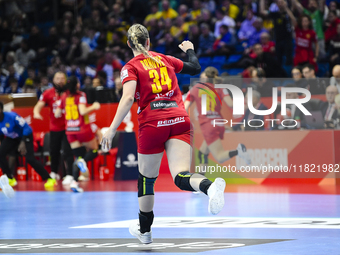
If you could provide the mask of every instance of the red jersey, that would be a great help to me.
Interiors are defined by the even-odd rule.
[[[314,52],[313,51],[313,45],[311,45],[317,41],[317,37],[315,32],[314,31],[314,30],[307,29],[309,30],[303,30],[298,27],[295,27],[296,41],[296,51],[298,51],[301,49],[302,49]]]
[[[76,94],[71,96],[69,92],[64,93],[61,98],[60,107],[60,108],[64,110],[65,116],[66,134],[71,133],[77,132],[81,132],[82,129],[86,128],[90,128],[89,119],[88,120],[88,115],[83,115],[85,116],[80,115],[78,105],[83,104],[87,104],[86,94],[83,92],[78,91]]]
[[[162,54],[154,52],[150,52],[148,53],[162,62],[158,63],[147,57],[142,54],[135,57],[126,64],[121,71],[121,76],[122,84],[132,80],[137,81],[137,84],[135,96],[138,104],[138,120],[139,124],[155,120],[176,117],[184,117],[188,116],[185,110],[180,89],[178,85],[176,74],[182,70],[183,66],[183,62],[180,60],[171,56],[166,56]]]
[[[202,124],[209,122],[213,119],[221,118],[221,111],[222,107],[219,97],[223,102],[223,98],[230,95],[227,89],[216,88],[215,91],[217,92],[218,96],[210,89],[206,86],[202,84],[196,84],[190,91],[190,93],[188,93],[186,101],[190,99],[190,102],[196,102],[196,107],[198,114],[199,123]],[[206,95],[206,115],[202,115],[202,95]],[[206,83],[210,87],[214,87],[214,85],[210,83]],[[208,94],[206,91],[212,92]]]
[[[60,97],[60,95],[56,92],[55,88],[51,88],[47,90],[40,96],[39,101],[44,102],[50,109],[50,131],[52,131],[56,132],[65,130],[65,126],[64,115],[63,115],[59,118],[55,118],[54,113],[58,106],[57,102],[59,101]]]

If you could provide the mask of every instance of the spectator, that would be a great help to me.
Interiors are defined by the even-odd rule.
[[[306,79],[306,84],[305,82],[306,87],[311,93],[313,95],[319,94],[323,94],[325,93],[326,85],[324,80],[317,78],[315,74],[314,65],[313,65],[309,63],[305,65],[304,65],[302,69],[302,73],[305,79]]]
[[[104,88],[103,84],[104,86],[102,79],[98,78],[94,78],[92,83],[92,87],[98,89],[102,89]]]
[[[170,4],[168,0],[163,0],[162,3],[162,11],[158,12],[158,14],[157,15],[165,20],[169,18],[169,19],[173,19],[177,17],[178,15],[178,14],[175,10],[170,7]]]
[[[338,24],[337,27],[337,33],[331,38],[330,43],[329,49],[329,53],[330,69],[332,69],[335,65],[340,64],[340,24]]]
[[[114,87],[114,85],[113,74],[115,70],[120,70],[122,69],[122,65],[118,60],[116,56],[117,55],[112,54],[112,52],[108,51],[105,54],[104,58],[98,61],[97,70],[97,76],[99,71],[104,71],[106,74],[106,79],[107,79],[105,83],[102,83],[106,86],[110,88]]]
[[[85,42],[90,48],[92,52],[98,45],[97,41],[100,35],[100,32],[96,32],[93,26],[88,26],[90,27],[85,28],[85,34],[81,41],[84,42]]]
[[[211,14],[209,10],[205,9],[203,9],[201,13],[201,15],[198,22],[199,24],[199,25],[203,23],[207,23],[210,27],[211,30],[214,31],[214,23],[213,23]],[[190,24],[189,25],[193,23],[195,23],[190,21],[186,23]]]
[[[184,21],[183,17],[179,16],[176,19],[175,25],[172,26],[170,30],[171,34],[175,39],[179,41],[183,41],[183,39],[187,34],[189,30],[189,23]]]
[[[308,9],[304,8],[297,0],[292,0],[293,7],[295,7],[299,12],[309,16],[312,20],[312,24],[315,32],[317,36],[317,39],[319,47],[319,51],[316,53],[318,57],[322,58],[326,55],[325,52],[325,38],[323,30],[323,23],[324,1],[322,0],[318,0],[321,1],[315,0],[309,0],[308,3]]]
[[[247,41],[255,29],[253,25],[253,23],[256,19],[256,15],[255,17],[252,10],[248,10],[247,13],[246,19],[241,23],[241,25],[240,29],[238,33],[238,37],[240,41]]]
[[[6,64],[5,62],[4,67],[8,67],[12,65],[13,65],[14,68],[16,73],[19,73],[17,74],[22,75],[24,71],[25,70],[23,66],[18,63],[16,59],[16,55],[15,52],[11,51],[9,51],[6,56]]]
[[[122,16],[125,21],[131,24],[136,23],[140,23],[142,24],[148,12],[147,8],[149,4],[145,4],[145,1],[141,0],[123,0],[123,5],[124,11]]]
[[[164,38],[163,38],[159,41],[159,45],[161,45],[165,46],[165,54],[168,55],[178,56],[181,52],[180,48],[178,46],[180,42],[178,41],[176,37],[173,37],[170,33],[166,33],[168,34],[165,34]]]
[[[272,95],[272,89],[274,86],[274,85],[271,81],[267,80],[265,71],[261,68],[257,68],[252,71],[252,85],[253,89],[257,91],[264,97],[271,97]]]
[[[252,32],[249,37],[248,44],[250,46],[252,46],[256,43],[260,43],[260,35],[263,33],[268,32],[267,30],[263,28],[263,20],[260,18],[256,18],[253,23],[253,28]]]
[[[100,30],[104,28],[104,23],[101,21],[100,12],[98,9],[93,9],[91,12],[91,17],[85,20],[84,22],[84,26],[87,27],[92,26],[96,31]]]
[[[297,87],[304,88],[306,87],[305,80],[303,78],[300,68],[297,66],[295,66],[292,70],[291,72],[293,80],[294,80],[294,86]]]
[[[256,13],[258,12],[258,8],[257,3],[252,1],[253,0],[243,0],[241,5],[239,5],[240,9],[239,15],[238,16],[236,20],[238,24],[237,26],[239,27],[241,22],[247,19],[249,11],[250,11],[255,14]]]
[[[85,61],[87,58],[90,51],[89,45],[84,42],[81,41],[79,35],[73,35],[71,40],[71,44],[68,50],[68,52],[66,58],[67,62],[69,63],[72,61],[78,62],[81,61]]]
[[[161,14],[159,11],[158,6],[159,5],[155,2],[153,2],[150,7],[151,11],[150,14],[147,15],[143,23],[145,27],[148,27],[148,29],[150,25],[150,21],[154,19],[156,19],[156,20],[160,18]]]
[[[72,12],[68,11],[66,12],[64,12],[63,18],[57,22],[56,26],[58,33],[61,33],[65,25],[69,27],[72,31],[74,27],[73,15]]]
[[[23,39],[21,43],[21,47],[16,51],[16,58],[20,65],[24,66],[26,68],[30,65],[35,58],[36,56],[36,52],[32,49],[29,48],[27,40]]]
[[[69,51],[69,46],[67,41],[66,38],[61,38],[60,37],[59,42],[57,46],[57,49],[58,55],[61,61],[61,62],[65,63],[67,60],[67,55]]]
[[[202,8],[205,9],[209,10],[210,13],[213,13],[216,9],[216,4],[214,0],[203,0],[202,3]]]
[[[231,3],[231,0],[223,0],[222,3],[222,8],[225,9],[225,10],[228,15],[228,16],[234,20],[236,19],[240,11],[237,5]]]
[[[229,55],[234,51],[234,47],[236,43],[236,39],[235,38],[229,31],[228,26],[224,25],[223,24],[220,28],[220,37],[216,39],[213,45],[213,49],[215,54],[218,55]]]
[[[275,12],[265,10],[265,0],[260,0],[260,13],[266,17],[272,19],[274,24],[274,30],[276,46],[276,54],[278,62],[281,66],[283,63],[283,56],[286,56],[286,65],[290,65],[293,63],[292,58],[293,45],[292,44],[292,28],[291,24],[290,19],[287,13],[287,3],[283,0],[277,0],[278,11],[273,11]]]
[[[201,10],[202,6],[201,5],[201,1],[199,0],[193,0],[193,4],[192,11],[190,13],[192,19],[194,20],[198,20],[200,18],[201,14]]]
[[[327,102],[322,102],[319,107],[320,112],[321,111],[325,121],[325,128],[334,128],[334,121],[337,119],[338,113],[335,102],[335,96],[339,93],[337,87],[331,85],[326,88],[326,98]]]
[[[310,63],[314,65],[315,72],[318,69],[316,61],[318,57],[318,49],[319,45],[316,36],[316,34],[312,28],[310,17],[306,15],[301,15],[298,22],[296,20],[294,16],[291,11],[287,9],[287,12],[291,19],[293,26],[294,24],[295,30],[296,44],[295,51],[294,64],[295,66],[301,64]],[[315,45],[315,55],[313,49],[313,42]]]
[[[325,6],[324,18],[325,22],[328,18],[328,16],[329,12],[334,11],[336,12],[336,16],[339,17],[340,15],[340,10],[338,9],[337,2],[335,1],[331,1],[331,3],[330,1],[328,6],[329,7]]]
[[[55,26],[54,26],[49,29],[49,34],[45,41],[46,43],[45,45],[47,49],[48,54],[52,54],[53,51],[57,49],[58,41],[59,36],[58,35],[57,30]]]
[[[185,19],[187,20],[191,19],[189,12],[188,14],[188,9],[187,5],[183,4],[181,4],[178,9],[178,12],[179,16],[180,16]]]
[[[107,73],[104,71],[102,70],[97,72],[97,77],[95,78],[98,78],[100,83],[98,83],[98,81],[94,79],[93,80],[93,81],[96,85],[96,87],[100,86],[104,86],[102,87],[106,86],[107,82]]]
[[[6,90],[5,93],[9,94],[14,93],[22,93],[21,87],[20,89],[18,85],[18,80],[17,80],[14,78],[10,78],[9,81],[9,86]]]
[[[290,118],[296,120],[300,120],[301,127],[306,127],[306,123],[305,116],[299,108],[294,104],[288,104],[287,107],[290,111]],[[297,99],[299,98],[299,94],[296,92],[290,92],[286,93],[286,98],[289,99]],[[306,103],[303,104],[303,106],[309,111],[313,111],[309,102]],[[288,88],[292,88],[297,87],[293,84],[287,84],[286,87]]]
[[[195,24],[194,24],[190,26],[189,30],[188,39],[194,44],[194,48],[197,49],[198,49],[199,45],[200,31],[199,27]]]
[[[84,81],[83,88],[87,89],[92,87],[93,81],[91,77],[92,76],[85,76]]]
[[[216,38],[220,36],[220,31],[219,29],[223,24],[228,26],[230,32],[233,33],[234,33],[234,29],[235,25],[236,25],[234,20],[225,14],[225,11],[221,9],[217,9],[215,13],[217,20],[215,23],[215,27],[214,34]]]
[[[204,23],[202,23],[200,27],[201,29],[201,34],[199,38],[199,46],[197,52],[197,54],[201,56],[206,55],[211,55],[212,53],[212,48],[215,41],[215,37],[211,31],[210,30],[208,25]]]
[[[10,48],[10,42],[12,41],[13,37],[13,33],[9,27],[8,21],[6,20],[1,20],[0,18],[0,52],[4,54],[5,55]]]
[[[326,31],[325,32],[325,39],[326,45],[337,33],[337,27],[339,23],[340,25],[340,19],[338,18],[335,10],[333,10],[329,12],[328,17],[328,27]]]
[[[254,114],[250,112],[249,107],[246,111],[242,121],[246,121],[244,126],[242,125],[240,126],[242,131],[260,130],[264,130],[268,123],[269,122],[264,120],[267,119],[267,116],[258,115],[254,115]],[[261,95],[258,91],[254,90],[256,91],[252,91],[252,103],[254,108],[258,110],[265,110],[269,109],[261,102]],[[245,97],[246,100],[248,100],[248,92]],[[249,120],[251,125],[250,127],[249,122]],[[256,127],[251,127],[253,126],[258,126]]]
[[[253,50],[256,56],[255,61],[255,67],[263,69],[265,73],[268,78],[281,77],[286,77],[285,71],[282,68],[277,61],[271,54],[272,53],[264,52],[263,51],[262,45],[258,43],[254,45]]]
[[[335,65],[332,70],[332,75],[333,75],[330,79],[330,85],[338,87],[337,88],[339,92],[340,90],[340,65]]]
[[[268,52],[274,55],[275,53],[275,42],[272,41],[271,42],[269,33],[265,32],[262,32],[260,35],[260,43],[262,46],[264,52]]]

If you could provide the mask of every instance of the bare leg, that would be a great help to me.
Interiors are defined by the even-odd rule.
[[[172,177],[175,181],[176,176],[181,172],[185,171],[189,171],[190,168],[191,146],[187,143],[181,140],[175,139],[171,139],[166,142],[166,151],[168,159],[169,166]],[[200,174],[194,173],[190,178],[190,184],[193,189],[197,191],[201,191],[199,187],[202,180],[208,179]]]
[[[211,152],[213,156],[218,162],[218,163],[222,163],[230,159],[229,151],[228,150],[224,150],[222,143],[220,139],[217,139],[217,140],[208,146],[209,151]]]

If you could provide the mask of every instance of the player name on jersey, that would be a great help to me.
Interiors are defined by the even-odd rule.
[[[150,58],[147,58],[140,61],[140,62],[146,71],[147,70],[153,69],[157,68],[166,66],[165,65],[161,60],[161,57],[159,56],[155,56],[154,58],[160,61],[159,62],[159,63]]]

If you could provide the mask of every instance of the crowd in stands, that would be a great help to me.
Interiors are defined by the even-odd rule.
[[[272,87],[277,85],[271,83],[267,78],[290,77],[294,79],[296,85],[307,88],[314,94],[324,94],[330,82],[320,82],[316,77],[320,72],[320,65],[327,68],[320,74],[325,77],[334,76],[331,81],[340,88],[338,83],[340,71],[337,67],[340,62],[340,13],[338,0],[162,0],[83,0],[57,1],[59,5],[55,8],[49,0],[32,1],[12,0],[14,1],[0,1],[0,40],[1,44],[0,61],[0,93],[36,92],[38,96],[47,88],[52,86],[52,75],[59,70],[64,71],[69,75],[76,75],[80,80],[82,88],[111,88],[114,92],[115,100],[119,100],[122,90],[119,75],[121,67],[133,57],[126,43],[127,39],[126,34],[130,25],[134,23],[143,23],[149,30],[152,50],[184,59],[185,55],[177,46],[183,40],[189,40],[193,42],[197,53],[200,59],[224,56],[223,61],[235,55],[239,56],[236,61],[223,62],[218,65],[220,73],[235,69],[240,70],[241,77],[254,79],[255,87],[262,96],[270,96]]]

